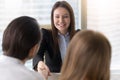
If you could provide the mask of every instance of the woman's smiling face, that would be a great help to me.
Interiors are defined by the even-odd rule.
[[[53,18],[55,27],[56,27],[61,34],[66,34],[68,30],[68,28],[70,24],[70,15],[68,11],[67,9],[66,11],[66,9],[62,7],[57,7],[59,8],[56,8],[53,14]]]

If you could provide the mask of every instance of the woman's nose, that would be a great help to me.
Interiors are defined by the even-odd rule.
[[[59,21],[62,22],[64,21],[64,18],[62,17],[60,17]]]

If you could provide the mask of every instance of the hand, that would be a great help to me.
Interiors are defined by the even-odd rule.
[[[48,69],[47,65],[42,61],[39,61],[38,65],[37,66],[37,71],[42,74],[45,78],[46,79],[48,79],[48,76],[52,75],[50,73],[49,67]]]

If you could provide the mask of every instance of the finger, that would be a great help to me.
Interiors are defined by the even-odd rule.
[[[46,68],[48,72],[48,76],[51,76],[51,73],[48,67],[46,65],[45,68]]]
[[[38,64],[37,68],[42,70],[46,69],[45,68],[44,62],[43,64],[42,62]]]
[[[48,74],[47,76],[44,70],[43,71],[39,70],[38,73],[40,73],[44,78],[44,80],[48,80]]]
[[[47,65],[42,61],[41,60],[38,64],[38,70],[42,70],[40,71],[46,70],[48,72],[48,76],[52,75],[51,74],[49,69]]]

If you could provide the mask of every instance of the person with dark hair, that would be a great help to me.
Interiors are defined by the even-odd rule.
[[[22,16],[20,17],[19,17],[10,22],[6,29],[5,30],[3,35],[2,44],[3,55],[0,56],[0,75],[3,75],[0,78],[0,80],[42,80],[45,78],[42,75],[37,72],[33,71],[31,71],[24,66],[25,62],[30,59],[36,54],[38,50],[40,45],[41,39],[42,38],[39,26],[37,22],[34,18],[26,16]]]
[[[58,80],[110,80],[110,71],[111,55],[111,47],[110,43],[106,37],[101,33],[96,31],[88,30],[85,30],[78,32],[72,39],[69,45],[68,44],[67,54],[61,70],[61,74]]]
[[[75,23],[74,14],[73,10],[71,6],[68,2],[64,1],[57,1],[53,6],[51,13],[51,25],[52,29],[48,30],[49,29],[43,29],[45,28],[42,29],[43,37],[42,43],[41,43],[39,51],[35,57],[34,56],[33,63],[33,68],[39,72],[39,71],[44,70],[44,69],[48,71],[48,75],[51,72],[60,72],[60,71],[62,64],[63,60],[64,62],[64,58],[66,54],[66,50],[69,42],[72,38],[76,32],[75,27]]]

